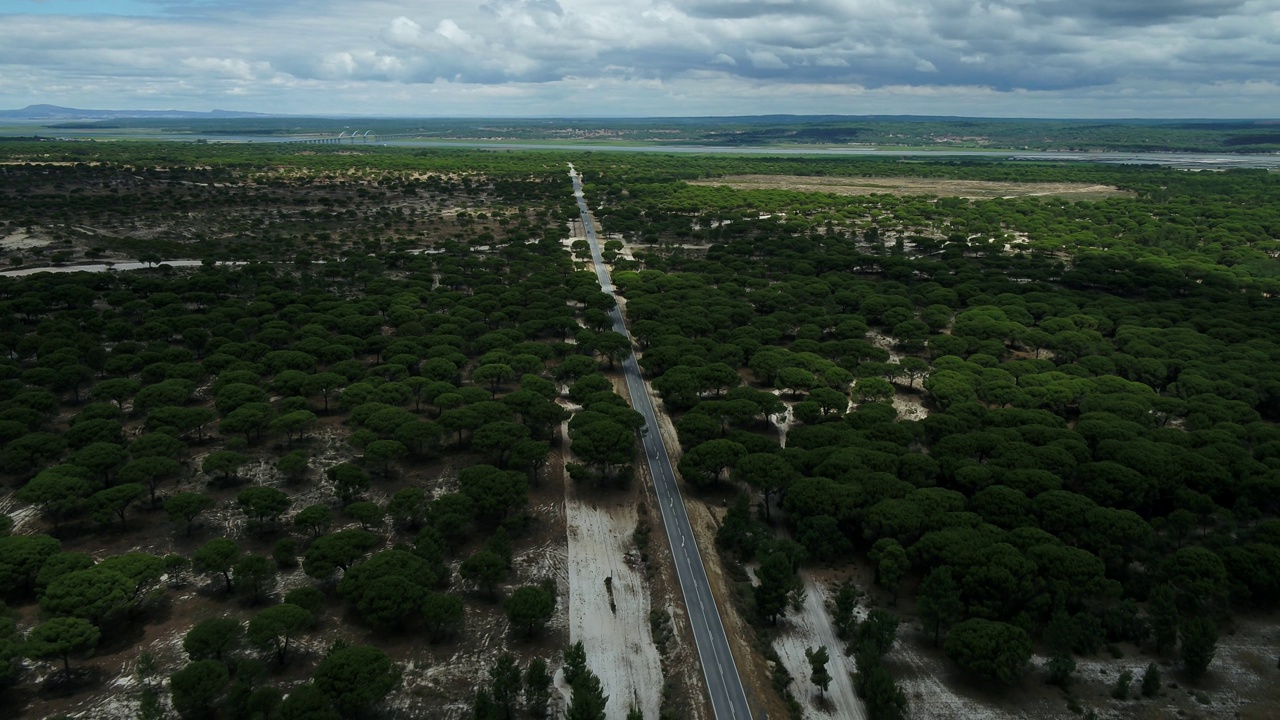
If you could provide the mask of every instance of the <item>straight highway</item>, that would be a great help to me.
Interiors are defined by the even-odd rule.
[[[649,466],[667,537],[670,545],[710,698],[714,717],[718,720],[751,720],[751,712],[726,634],[675,478],[675,474],[659,429],[654,409],[635,357],[632,353],[624,361],[622,365],[633,408],[643,416],[648,430],[642,439],[644,453]],[[617,299],[608,270],[604,263],[580,177],[569,163],[573,186],[601,289]],[[614,331],[630,339],[619,305],[610,312]]]

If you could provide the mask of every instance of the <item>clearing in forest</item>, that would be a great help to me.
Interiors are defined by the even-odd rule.
[[[780,619],[778,623],[779,629],[774,645],[780,659],[792,677],[791,693],[801,705],[803,718],[818,719],[832,716],[849,720],[864,720],[866,716],[864,703],[856,694],[853,682],[853,673],[856,668],[855,662],[844,654],[846,644],[838,638],[827,611],[826,593],[808,571],[801,571],[804,587],[804,600],[801,609]],[[824,694],[811,680],[811,665],[804,651],[825,646],[829,655],[827,668],[832,681]]]
[[[734,175],[706,180],[690,181],[692,185],[723,186],[748,190],[756,189],[787,190],[850,195],[889,194],[899,196],[931,195],[984,199],[1035,196],[1061,197],[1076,200],[1094,200],[1108,197],[1127,196],[1132,193],[1107,185],[1062,182],[1054,183],[987,181],[938,178],[884,177],[873,178],[776,175]]]
[[[634,704],[648,717],[658,717],[663,680],[661,660],[652,637],[649,618],[650,599],[632,537],[637,521],[635,489],[617,497],[584,491],[590,498],[579,497],[579,488],[566,478],[566,504],[567,508],[570,642],[583,642],[589,668],[599,677],[605,694],[609,697],[606,717],[623,719]]]

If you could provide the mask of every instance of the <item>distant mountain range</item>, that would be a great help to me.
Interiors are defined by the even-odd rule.
[[[213,119],[272,117],[267,114],[259,113],[219,110],[204,112],[173,110],[148,111],[144,110],[108,110],[71,108],[45,104],[38,104],[15,110],[0,110],[0,120],[103,120],[133,118]]]

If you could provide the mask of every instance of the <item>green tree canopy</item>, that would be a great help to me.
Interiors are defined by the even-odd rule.
[[[1013,625],[977,618],[971,618],[953,626],[944,645],[945,652],[958,666],[984,678],[1008,685],[1017,683],[1030,660],[1032,650],[1031,640],[1025,631]]]
[[[334,651],[322,660],[317,667],[313,679],[316,688],[330,698],[345,716],[351,716],[368,711],[384,698],[399,681],[399,673],[385,653],[371,646],[354,645]]]

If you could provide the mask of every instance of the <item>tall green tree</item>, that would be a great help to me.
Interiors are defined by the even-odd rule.
[[[197,573],[218,574],[224,578],[226,592],[231,593],[233,589],[232,571],[240,555],[239,549],[234,541],[226,538],[216,538],[206,543],[195,551],[192,556],[192,566]]]
[[[40,609],[48,615],[78,617],[101,627],[106,620],[128,608],[135,594],[136,586],[129,578],[119,572],[97,567],[68,573],[50,582],[40,600]]]
[[[1182,619],[1179,628],[1179,636],[1181,643],[1181,658],[1184,669],[1192,681],[1198,681],[1207,671],[1216,653],[1218,634],[1216,626],[1212,619],[1199,615],[1193,615]]]
[[[174,706],[183,718],[215,718],[217,707],[217,700],[225,688],[230,676],[225,664],[216,660],[198,660],[190,663],[170,676],[170,687]]]
[[[184,529],[184,534],[190,538],[196,517],[212,507],[214,503],[213,498],[205,494],[194,492],[183,492],[172,496],[165,501],[165,512],[175,524],[180,524]]]
[[[232,569],[232,575],[237,591],[249,600],[250,604],[257,605],[275,586],[277,582],[277,573],[275,563],[263,556],[250,554],[243,556],[237,560]]]
[[[89,498],[89,504],[92,508],[94,519],[105,525],[118,519],[122,530],[127,530],[126,514],[128,509],[132,505],[146,494],[146,489],[142,485],[135,483],[126,483],[106,488],[96,493]]]
[[[603,691],[599,678],[589,669],[584,669],[572,684],[572,696],[565,716],[566,720],[604,720],[606,708],[609,698]]]
[[[504,652],[489,670],[490,687],[494,701],[501,711],[502,717],[511,718],[518,697],[522,688],[522,676],[514,657],[509,652]]]
[[[548,670],[546,661],[539,657],[532,660],[527,668],[524,676],[525,698],[525,710],[528,715],[536,720],[540,720],[546,717],[551,695],[552,677]]]
[[[208,618],[194,625],[183,638],[183,649],[191,660],[228,660],[230,654],[240,643],[244,633],[244,626],[238,621],[228,618]]]
[[[959,587],[955,580],[950,567],[944,566],[932,570],[925,578],[921,585],[918,596],[918,610],[927,628],[932,631],[935,648],[938,644],[941,632],[958,621],[963,617],[964,606]]]
[[[810,666],[810,681],[819,688],[820,692],[824,695],[830,684],[832,677],[827,667],[829,656],[826,646],[821,646],[814,648],[806,648],[805,654]]]
[[[296,637],[312,625],[314,618],[310,612],[298,606],[288,603],[281,603],[258,612],[249,622],[247,634],[250,642],[262,648],[272,650],[281,666],[287,663],[290,644]]]
[[[504,607],[507,616],[512,626],[528,637],[537,635],[549,620],[554,612],[556,600],[554,594],[546,588],[539,586],[524,586],[516,589],[506,601]]]
[[[944,651],[958,666],[981,677],[1010,686],[1019,680],[1029,661],[1032,653],[1032,643],[1026,632],[1018,627],[1004,623],[977,618],[971,618],[953,626],[944,645]]]
[[[758,583],[754,589],[756,608],[761,617],[768,619],[771,624],[776,624],[778,617],[784,613],[787,607],[803,588],[801,581],[797,574],[790,557],[784,552],[778,551],[770,554],[763,558],[757,572]]]
[[[77,466],[69,465],[58,465],[43,470],[23,486],[15,491],[14,496],[21,501],[38,506],[47,520],[51,522],[55,533],[59,530],[62,523],[73,517],[87,507],[90,490],[87,471]]]
[[[333,651],[318,664],[312,681],[318,689],[332,700],[344,716],[354,716],[369,711],[389,693],[399,681],[399,672],[386,654],[380,650],[371,646],[353,645]]]
[[[1152,588],[1148,598],[1148,614],[1158,653],[1166,656],[1174,650],[1178,637],[1178,621],[1179,615],[1173,590],[1165,583]]]
[[[0,594],[16,594],[24,596],[30,593],[38,575],[45,563],[59,552],[62,544],[57,539],[44,535],[27,536],[17,535],[0,536]]]
[[[64,674],[68,680],[71,675],[70,658],[91,652],[96,647],[101,635],[97,627],[87,620],[76,617],[57,617],[46,621],[36,627],[29,633],[26,641],[25,650],[28,657],[38,660],[61,659],[64,664]]]

